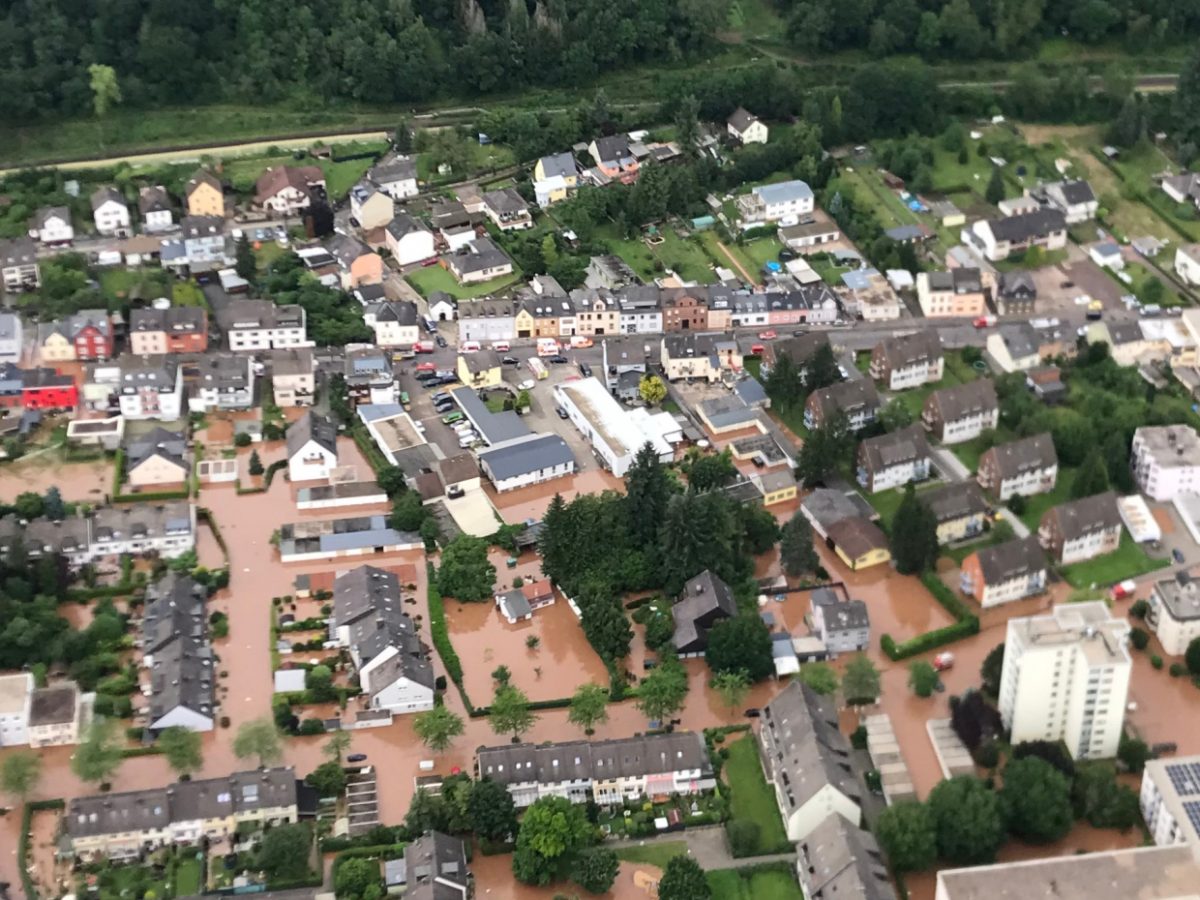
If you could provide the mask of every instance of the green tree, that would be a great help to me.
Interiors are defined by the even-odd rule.
[[[793,579],[816,571],[820,564],[819,556],[814,543],[811,525],[802,512],[797,511],[783,528],[780,544],[781,563],[785,573]]]
[[[802,447],[797,462],[796,476],[808,487],[816,486],[837,469],[843,460],[849,457],[851,443],[848,439],[849,433],[844,420],[844,416],[836,416],[826,422],[822,427],[811,432]]]
[[[695,148],[699,133],[699,102],[693,94],[687,94],[679,100],[675,108],[673,120],[676,128],[676,138],[686,154],[691,155]]]
[[[992,170],[985,192],[985,198],[989,204],[996,205],[1006,198],[1006,187],[1001,169],[996,165]]]
[[[1000,799],[1007,819],[1009,830],[1022,839],[1031,843],[1049,843],[1059,840],[1070,831],[1074,818],[1071,800],[1071,785],[1067,778],[1049,763],[1035,755],[1010,761],[1004,769]]]
[[[594,848],[583,851],[573,862],[571,869],[571,879],[585,890],[593,894],[600,894],[609,891],[615,882],[620,864],[616,852],[606,848]]]
[[[389,523],[394,528],[400,531],[415,532],[419,530],[426,516],[426,511],[419,493],[415,491],[404,491],[394,501]]]
[[[271,718],[267,717],[245,722],[239,726],[233,742],[233,751],[238,759],[257,757],[260,766],[272,765],[282,758],[281,740],[279,732]]]
[[[1079,499],[1092,496],[1109,490],[1110,486],[1107,466],[1099,448],[1093,448],[1084,459],[1082,464],[1076,472],[1071,485],[1070,495],[1072,499]]]
[[[348,731],[339,730],[332,732],[322,748],[322,753],[327,759],[340,765],[342,760],[352,743],[352,734]]]
[[[333,684],[333,673],[329,666],[318,664],[308,670],[305,680],[306,689],[313,702],[323,703],[333,701],[337,696],[337,691]]]
[[[517,832],[517,819],[514,802],[511,794],[503,784],[486,777],[474,783],[468,806],[471,828],[480,838],[493,841],[504,841]]]
[[[37,754],[29,752],[14,752],[0,760],[0,792],[23,802],[31,795],[36,788],[41,776],[41,757]]]
[[[463,719],[444,706],[437,706],[433,709],[420,713],[414,717],[414,730],[425,746],[435,753],[444,752],[453,742],[455,738],[463,734],[464,726]]]
[[[513,872],[517,879],[525,883],[541,886],[550,883],[560,860],[572,857],[592,842],[596,836],[583,808],[562,797],[553,796],[539,799],[526,810],[520,822],[513,862]]]
[[[886,807],[881,813],[875,825],[874,832],[891,865],[899,872],[922,871],[933,866],[937,858],[937,837],[934,819],[928,807],[914,800],[907,800]]]
[[[1176,123],[1173,129],[1177,141],[1181,144],[1187,144],[1193,148],[1200,147],[1200,48],[1195,48],[1180,74],[1173,100],[1174,107],[1172,121]]]
[[[559,253],[554,234],[548,232],[543,238],[541,244],[541,252],[544,263],[547,268],[551,267],[558,261]]]
[[[65,519],[67,514],[67,510],[60,491],[57,486],[50,486],[47,491],[44,498],[43,510],[43,514],[48,518],[55,521],[59,521]]]
[[[568,712],[568,721],[584,729],[585,734],[589,736],[593,733],[595,725],[604,723],[608,717],[607,709],[608,693],[602,686],[590,683],[583,683],[573,694]]]
[[[201,734],[185,728],[177,726],[165,729],[158,737],[157,741],[171,769],[181,777],[189,776],[203,767]]]
[[[439,591],[444,595],[466,602],[477,602],[491,599],[495,584],[495,568],[488,559],[486,542],[470,535],[460,534],[445,547],[437,576]]]
[[[1130,737],[1123,733],[1119,742],[1117,757],[1118,761],[1123,764],[1128,771],[1139,774],[1144,768],[1145,763],[1154,757],[1149,747],[1145,742],[1139,739]]]
[[[805,395],[803,379],[793,359],[785,353],[779,353],[764,382],[764,388],[774,405],[788,410],[803,402]]]
[[[363,900],[371,887],[381,887],[380,868],[378,860],[361,858],[350,858],[341,860],[334,881],[335,893],[338,898],[350,898],[350,900]]]
[[[247,280],[253,280],[257,273],[257,263],[253,248],[247,234],[243,233],[236,243],[236,256],[235,269],[238,276]]]
[[[115,724],[108,720],[97,720],[89,728],[82,743],[80,743],[71,759],[71,769],[82,781],[98,784],[106,782],[112,777],[120,766],[123,758],[121,753],[120,740]]]
[[[881,409],[878,416],[878,420],[886,432],[890,433],[908,427],[914,423],[913,415],[906,404],[898,398],[894,398]]]
[[[990,651],[982,664],[980,674],[983,690],[993,698],[998,697],[1002,675],[1004,656],[1004,643],[1002,642]]]
[[[714,673],[737,672],[744,674],[750,681],[759,681],[775,673],[770,630],[757,614],[751,615],[741,615],[718,621],[709,631],[705,658],[709,667]]]
[[[334,761],[325,761],[305,777],[305,783],[317,790],[321,797],[336,797],[345,789],[347,782],[347,776],[345,771],[339,763]]]
[[[97,118],[104,118],[112,106],[120,103],[122,99],[122,94],[115,69],[111,66],[99,64],[92,64],[88,66],[89,84],[93,97],[93,108]]]
[[[696,491],[714,490],[732,482],[737,478],[738,472],[733,464],[731,452],[727,449],[719,453],[693,456],[686,460],[681,466],[688,478],[689,488]]]
[[[1185,650],[1184,660],[1189,674],[1194,675],[1200,675],[1200,637],[1192,639],[1188,644]]]
[[[265,831],[256,859],[256,866],[268,874],[270,878],[279,880],[296,879],[306,876],[309,872],[308,862],[312,847],[312,834],[307,824],[288,824],[276,826]]]
[[[737,710],[743,702],[750,688],[749,680],[744,670],[720,672],[714,675],[710,683],[731,713]]]
[[[590,644],[607,663],[621,659],[627,655],[633,635],[632,628],[621,606],[620,601],[606,586],[590,583],[578,593],[578,602],[581,612],[581,626]]]
[[[672,481],[650,442],[642,445],[626,475],[626,496],[627,520],[630,537],[634,545],[656,549],[658,542],[658,530],[665,517],[672,490]]]
[[[818,346],[810,358],[806,361],[804,369],[804,384],[807,390],[811,391],[823,388],[842,381],[837,359],[831,346],[827,341]]]
[[[669,718],[682,708],[688,689],[687,672],[675,656],[666,655],[662,659],[659,666],[648,674],[640,683],[638,692],[637,707],[649,720],[661,722]]]
[[[1078,817],[1085,818],[1092,827],[1126,829],[1136,824],[1140,814],[1138,796],[1133,790],[1117,782],[1115,766],[1104,763],[1094,763],[1077,769],[1071,788],[1073,812]]]
[[[964,775],[945,780],[936,785],[930,793],[927,804],[936,829],[938,855],[954,865],[978,865],[992,862],[1005,836],[1005,823],[999,799],[984,783],[974,776]]]
[[[911,690],[919,697],[926,698],[932,695],[939,679],[936,669],[927,661],[915,661],[909,665],[909,676],[908,683]]]
[[[401,119],[398,123],[392,137],[394,147],[399,154],[406,154],[412,152],[413,148],[413,132],[410,124],[407,119]]]
[[[512,733],[516,737],[531,728],[537,718],[530,710],[528,697],[519,689],[512,685],[502,685],[495,693],[491,707],[489,719],[493,731],[498,734]]]
[[[248,466],[248,473],[252,476],[259,476],[263,474],[265,470],[262,462],[257,450],[253,450],[250,456]]]
[[[443,783],[442,793],[433,794],[421,787],[414,794],[404,821],[405,828],[411,833],[419,834],[429,831],[449,831],[451,827],[451,811],[448,804],[448,794]]]
[[[905,574],[915,574],[935,566],[939,553],[936,518],[927,504],[917,497],[913,485],[909,483],[893,518],[891,530],[891,551],[898,572]]]
[[[658,900],[712,900],[712,891],[704,872],[696,861],[688,856],[674,856],[668,860],[658,886]]]
[[[853,656],[847,664],[842,679],[843,692],[847,703],[854,704],[874,703],[878,698],[881,691],[880,679],[878,670],[868,657],[861,653]]]
[[[818,694],[830,696],[837,692],[839,685],[839,679],[836,671],[826,663],[812,662],[801,665],[800,680],[813,691]]]

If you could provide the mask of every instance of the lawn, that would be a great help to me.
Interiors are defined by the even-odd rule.
[[[1118,275],[1105,267],[1105,271],[1121,283],[1122,289],[1142,298],[1147,283],[1152,278],[1157,278],[1164,288],[1160,299],[1152,301],[1163,307],[1170,307],[1187,305],[1177,292],[1171,287],[1171,283],[1150,270],[1145,266],[1138,263],[1127,263],[1122,271],[1131,277],[1132,284],[1127,285],[1116,276]]]
[[[729,755],[724,768],[725,779],[731,790],[731,821],[743,820],[755,822],[759,827],[759,840],[758,855],[772,853],[787,845],[787,838],[774,794],[765,780],[754,737],[749,735],[729,745]]]
[[[787,427],[791,432],[802,439],[807,437],[808,430],[804,423],[804,405],[799,403],[788,407],[773,403],[768,411],[770,415]]]
[[[749,258],[753,265],[751,272],[756,273],[762,269],[767,262],[778,261],[780,252],[783,248],[782,244],[774,235],[754,240],[744,244],[739,248],[744,256]]]
[[[651,248],[643,239],[620,239],[611,226],[597,230],[597,236],[604,239],[610,251],[620,257],[644,280],[649,282],[664,275],[666,269],[672,269],[681,279],[703,283],[712,283],[716,280],[712,262],[700,242],[682,239],[670,227],[661,231],[663,242]]]
[[[1025,509],[1018,517],[1035,533],[1039,527],[1041,518],[1050,508],[1068,501],[1071,488],[1075,475],[1075,468],[1059,466],[1055,489],[1052,492],[1025,497]]]
[[[993,446],[1005,443],[1015,439],[1015,436],[1002,427],[992,432],[990,439],[980,438],[956,444],[947,445],[955,455],[970,471],[974,472],[978,470],[979,459],[985,451]]]
[[[865,205],[873,211],[885,229],[901,225],[916,224],[921,221],[920,217],[909,209],[899,198],[896,193],[884,185],[879,175],[878,170],[865,165],[852,168],[844,168],[838,178],[842,185],[848,186],[860,203]]]
[[[829,254],[817,254],[806,258],[809,264],[825,283],[836,286],[841,284],[841,275],[851,270],[851,267],[838,265]]]
[[[653,865],[661,869],[665,869],[667,862],[673,857],[687,855],[687,845],[685,841],[660,841],[637,846],[622,847],[616,850],[618,858],[625,861]]]
[[[521,280],[522,276],[520,270],[514,267],[514,272],[510,275],[484,282],[466,285],[460,285],[448,271],[439,265],[430,265],[405,275],[405,279],[426,298],[436,291],[443,291],[458,299],[471,299],[494,293]]]
[[[736,869],[711,871],[706,874],[712,894],[712,900],[803,900],[804,895],[792,874],[784,866],[778,869],[760,870],[752,872],[744,872]]]
[[[133,270],[119,267],[101,269],[98,277],[101,291],[109,300],[123,300],[140,299],[148,301],[164,296],[171,296],[171,276],[161,269],[143,270]]]
[[[284,165],[295,166],[317,165],[325,174],[327,195],[334,200],[344,197],[352,186],[358,182],[374,162],[371,157],[338,162],[328,159],[313,160],[305,156],[298,159],[290,153],[275,155],[262,155],[239,157],[228,160],[224,166],[224,175],[238,192],[247,193],[252,191],[258,179],[268,167]],[[343,144],[337,148],[340,153],[353,154],[363,152],[382,154],[387,148],[387,142],[380,142]]]
[[[897,488],[871,493],[863,492],[870,505],[880,514],[880,520],[877,524],[887,532],[897,510],[903,499],[905,493],[904,489]]]
[[[177,896],[184,897],[197,895],[201,892],[202,884],[202,869],[201,860],[193,857],[188,859],[181,859],[176,868],[174,889]]]
[[[1170,560],[1151,558],[1123,529],[1119,547],[1115,552],[1063,568],[1062,573],[1067,582],[1074,587],[1104,586],[1166,567]]]

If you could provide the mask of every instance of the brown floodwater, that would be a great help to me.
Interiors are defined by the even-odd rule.
[[[601,900],[636,900],[657,897],[657,883],[662,871],[657,867],[641,863],[621,862],[616,881],[610,891],[596,895],[587,893],[573,883],[560,882],[541,888],[521,884],[512,875],[512,858],[510,854],[485,856],[477,852],[472,860],[471,868],[476,880],[476,897],[485,897],[489,900],[550,900],[557,896],[580,896],[595,897]]]
[[[0,469],[0,502],[12,502],[20,493],[31,492],[43,494],[52,486],[57,486],[65,501],[101,503],[112,488],[113,468],[111,462],[100,460],[85,462],[63,462],[55,450],[18,460]]]
[[[603,469],[593,468],[568,478],[561,478],[542,484],[503,493],[496,492],[489,482],[484,478],[486,494],[507,523],[518,524],[529,519],[540,520],[555,495],[560,493],[567,502],[580,494],[599,493],[606,490],[614,490],[624,493],[624,482]]]

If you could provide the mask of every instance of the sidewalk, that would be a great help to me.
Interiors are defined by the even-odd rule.
[[[609,848],[634,847],[658,843],[683,842],[687,844],[688,852],[705,871],[738,868],[773,862],[795,862],[795,853],[786,853],[734,859],[728,850],[723,826],[705,826],[671,833],[642,838],[605,841],[604,846]]]

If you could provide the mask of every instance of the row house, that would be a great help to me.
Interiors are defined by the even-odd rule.
[[[960,267],[945,272],[919,272],[916,279],[917,295],[922,314],[928,318],[941,317],[975,317],[987,313],[987,298],[979,268]]]
[[[146,186],[139,189],[138,208],[144,232],[152,234],[170,230],[174,225],[174,216],[170,196],[163,186]]]
[[[75,234],[69,208],[65,206],[39,208],[30,220],[28,235],[44,246],[51,247],[59,247],[68,246],[73,242]]]
[[[364,323],[373,330],[375,337],[375,344],[380,347],[399,347],[410,348],[420,340],[419,317],[416,305],[413,301],[389,301],[370,305],[364,309],[363,316]]]
[[[289,767],[236,772],[226,777],[175,782],[171,787],[79,797],[70,801],[63,817],[64,836],[72,854],[91,859],[120,859],[137,857],[145,851],[172,845],[195,845],[202,841],[219,842],[270,825],[298,822],[298,789],[294,770]]]
[[[1044,514],[1039,525],[1038,538],[1042,546],[1057,564],[1070,565],[1118,550],[1122,529],[1122,523],[1114,492],[1108,491],[1100,494],[1076,500],[1053,507]]]
[[[307,348],[290,348],[271,351],[270,360],[273,398],[276,404],[281,407],[310,407],[314,401],[316,388],[315,369],[312,351]]]
[[[299,305],[277,305],[267,300],[236,300],[218,314],[219,323],[226,336],[229,349],[236,352],[281,349],[304,346],[307,342],[305,310]]]
[[[96,232],[102,236],[129,237],[131,233],[131,219],[129,209],[122,194],[117,188],[110,186],[102,186],[92,194],[90,200]]]
[[[944,485],[920,492],[919,498],[934,515],[939,546],[976,537],[983,533],[987,526],[989,507],[978,485],[971,482],[963,482]]]
[[[769,300],[767,294],[759,293],[736,292],[730,300],[731,318],[731,326],[736,327],[766,327],[769,321]]]
[[[575,334],[593,336],[620,334],[621,311],[619,305],[611,293],[601,290],[585,290],[572,292],[571,298],[575,311],[575,328],[565,330],[560,319],[560,334],[564,336]]]
[[[663,331],[667,333],[683,331],[702,331],[707,329],[708,313],[706,294],[688,289],[670,289],[663,291],[661,297],[663,317]]]
[[[25,371],[12,362],[2,362],[0,366],[0,409],[6,410],[22,408],[22,391]]]
[[[830,324],[836,321],[840,314],[840,306],[836,296],[829,286],[822,283],[802,286],[797,290],[782,292],[771,292],[766,294],[768,315],[767,325],[780,327],[802,324]]]
[[[216,718],[216,679],[207,608],[208,590],[189,576],[169,572],[147,588],[141,631],[142,664],[149,672],[149,729],[155,734],[171,727],[197,732],[213,731]]]
[[[995,429],[999,420],[999,405],[992,379],[980,379],[975,381],[934,391],[927,397],[921,415],[922,426],[946,445],[973,440],[987,430]]]
[[[509,341],[518,336],[532,336],[533,324],[527,324],[530,335],[519,335],[516,326],[517,316],[521,309],[517,304],[509,300],[487,298],[478,300],[463,300],[458,302],[458,329],[459,343],[474,342],[489,344],[498,341]],[[526,319],[526,323],[531,323],[533,319]],[[557,313],[554,318],[557,323],[558,318]]]
[[[884,339],[875,346],[872,352],[869,373],[872,379],[882,382],[890,391],[902,390],[940,381],[944,371],[944,359],[940,339],[937,332],[929,330]]]
[[[43,518],[27,521],[11,516],[0,519],[0,551],[7,553],[16,541],[21,541],[31,559],[59,553],[74,568],[127,554],[139,555],[153,553],[170,559],[195,549],[196,523],[196,508],[185,501],[155,505],[143,503],[128,507],[101,507],[87,517],[74,517],[59,521]]]
[[[837,383],[812,392],[806,400],[804,414],[805,427],[811,430],[821,428],[834,416],[840,413],[845,416],[850,431],[859,431],[874,424],[880,408],[880,399],[873,383],[865,378]]]
[[[540,338],[544,337],[557,338],[560,334],[560,325],[563,319],[574,320],[572,301],[564,294],[555,296],[536,296],[522,299],[514,315],[514,336],[518,338]]]
[[[174,356],[152,356],[138,357],[127,355],[118,360],[120,372],[117,389],[120,412],[128,420],[150,420],[173,421],[179,419],[184,413],[184,382],[181,365]]]
[[[624,334],[658,334],[664,330],[664,320],[662,308],[660,304],[659,289],[655,286],[630,285],[620,292],[616,299],[620,312],[620,332]]]
[[[961,567],[960,588],[962,592],[978,601],[984,609],[1014,601],[1043,592],[1047,584],[1047,565],[1045,555],[1036,537],[1014,539],[1005,543],[980,549],[964,559]]]
[[[62,320],[40,325],[38,337],[40,358],[45,362],[78,361],[90,361],[108,359],[113,355],[114,336],[111,319],[105,310],[83,310]]]
[[[190,400],[190,410],[198,412],[206,412],[212,410],[242,410],[251,408],[254,404],[254,374],[249,356],[207,355],[199,361],[197,378],[193,394]]]
[[[488,778],[506,786],[517,809],[525,809],[542,797],[562,797],[574,803],[594,802],[602,806],[675,795],[693,795],[713,790],[717,784],[702,736],[695,732],[677,732],[599,741],[573,741],[535,745],[524,744],[481,747],[476,751],[475,773],[478,778]]]
[[[134,356],[149,356],[179,353],[204,353],[208,346],[208,324],[207,311],[200,307],[170,307],[165,309],[151,308],[134,308],[130,314],[130,321],[128,334],[130,351]]]
[[[231,208],[226,205],[223,183],[217,177],[206,169],[201,168],[187,181],[184,191],[184,206],[186,214],[191,216],[224,218],[231,213]]]
[[[1057,454],[1050,434],[1045,433],[993,446],[980,456],[976,478],[982,489],[1004,502],[1014,496],[1029,496],[1054,491],[1058,470]]]
[[[889,434],[882,435],[862,441],[859,445],[857,453],[857,479],[860,485],[872,493],[928,479],[931,468],[931,456],[929,446],[920,426],[914,425]]]
[[[4,292],[14,293],[34,290],[40,287],[40,270],[37,259],[37,248],[33,240],[27,236],[13,239],[0,240],[0,274]]]
[[[1063,250],[1067,242],[1067,222],[1062,213],[1054,209],[1042,208],[1034,211],[1020,213],[1002,218],[977,221],[962,232],[961,237],[965,243],[978,249],[989,261],[996,262],[1035,246],[1047,251]]]
[[[668,334],[662,338],[660,360],[665,375],[669,381],[701,379],[710,383],[719,380],[723,373],[741,371],[743,367],[743,357],[735,339],[723,333],[710,334]]]

